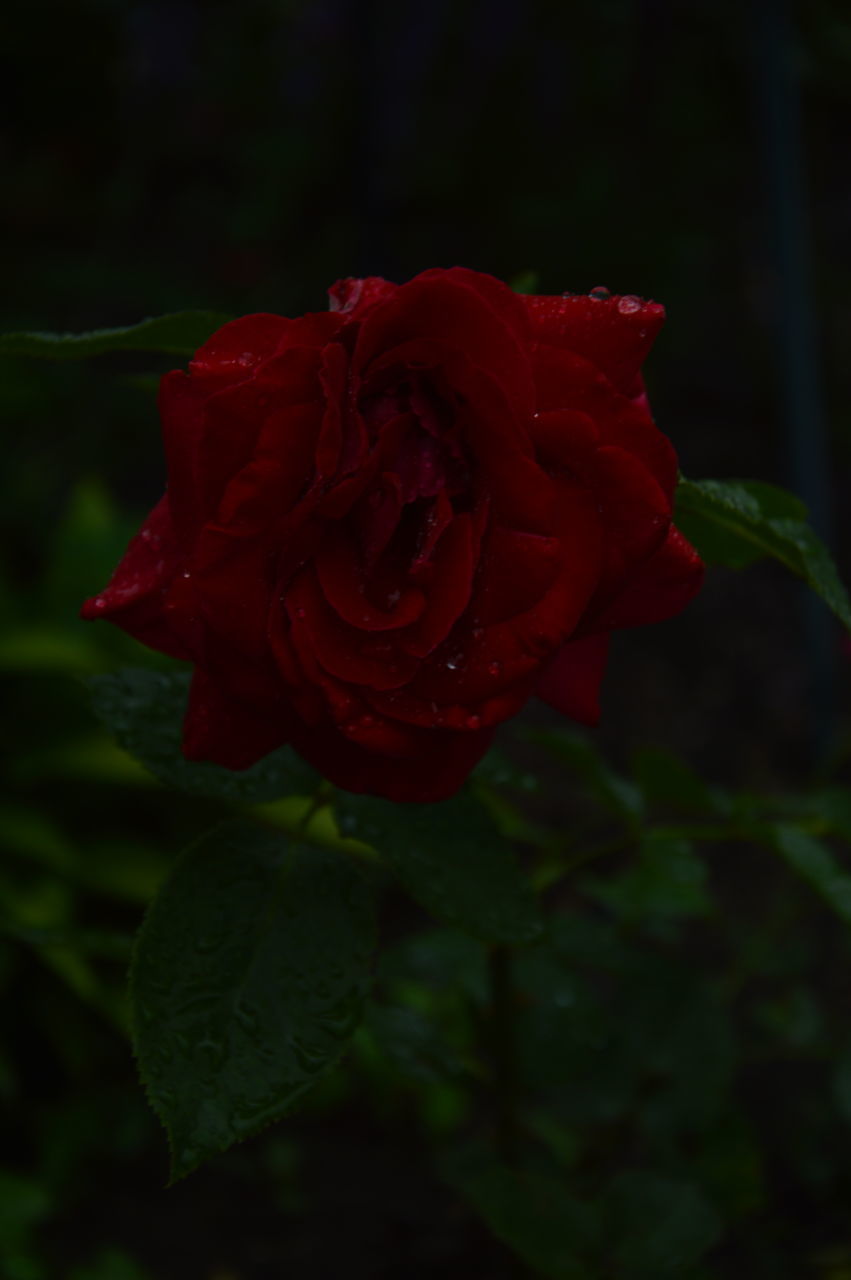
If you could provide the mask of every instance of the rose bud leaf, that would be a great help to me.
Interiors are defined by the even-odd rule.
[[[481,940],[516,944],[533,941],[543,930],[536,898],[511,849],[484,808],[463,791],[449,800],[431,805],[409,804],[403,808],[379,799],[351,796],[342,798],[339,814],[341,832],[370,844],[384,857],[409,893],[436,918]]]
[[[27,356],[58,360],[81,359],[114,351],[139,351],[178,355],[190,355],[231,317],[216,311],[188,310],[147,319],[130,326],[79,333],[17,332],[0,334],[0,354],[12,356]]]
[[[676,494],[675,518],[677,526],[696,547],[706,561],[738,569],[765,557],[775,558],[807,583],[826,603],[847,628],[851,631],[851,603],[828,550],[805,520],[806,511],[799,499],[773,486],[758,482],[705,480],[691,481],[681,479]]]
[[[114,674],[93,677],[90,682],[95,713],[115,735],[120,745],[165,785],[200,796],[251,803],[264,803],[292,794],[305,795],[315,791],[319,776],[289,747],[280,748],[244,771],[236,772],[215,764],[186,760],[181,749],[181,726],[187,703],[190,677],[185,671],[163,672],[129,668]]]
[[[243,821],[224,824],[183,853],[150,908],[138,938],[131,970],[130,989],[135,1054],[151,1106],[167,1128],[172,1156],[172,1181],[186,1175],[203,1161],[281,1118],[341,1057],[359,1021],[370,980],[370,959],[375,943],[373,895],[366,879],[353,861],[323,848],[294,845],[278,834]]]

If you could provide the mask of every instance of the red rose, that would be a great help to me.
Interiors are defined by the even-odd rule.
[[[260,313],[228,323],[199,350],[188,369],[164,376],[160,396],[169,488],[132,542],[105,592],[85,603],[84,618],[107,617],[144,643],[196,666],[183,736],[185,755],[240,770],[287,741],[336,784],[405,801],[439,800],[456,790],[490,743],[495,728],[536,693],[574,719],[594,723],[609,631],[665,618],[681,610],[702,583],[702,562],[670,522],[677,471],[675,452],[650,417],[639,369],[664,318],[663,307],[627,296],[520,297],[491,276],[457,268],[425,272],[401,287],[376,278],[340,281],[331,289],[332,311],[293,319]]]

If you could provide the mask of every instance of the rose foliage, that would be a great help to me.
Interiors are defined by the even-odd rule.
[[[673,447],[652,422],[640,369],[665,316],[662,306],[629,296],[521,297],[491,276],[457,268],[427,271],[400,287],[377,278],[339,281],[331,290],[331,311],[295,318],[254,314],[223,325],[197,352],[187,371],[166,374],[159,391],[169,487],[129,546],[107,588],[84,605],[85,618],[107,618],[150,647],[194,664],[194,675],[184,729],[184,754],[240,771],[286,742],[339,786],[404,801],[436,801],[453,793],[488,747],[496,727],[536,694],[579,722],[594,723],[611,630],[665,619],[682,609],[702,583],[702,561],[671,522],[678,468]]]

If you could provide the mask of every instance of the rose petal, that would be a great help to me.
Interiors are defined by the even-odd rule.
[[[81,610],[81,617],[87,620],[108,619],[147,646],[179,659],[191,659],[197,652],[192,635],[179,617],[167,612],[168,595],[183,564],[173,531],[168,497],[164,496],[147,517],[138,534],[132,538],[108,585],[102,592],[86,601]]]
[[[614,297],[604,300],[585,295],[562,296],[527,296],[523,298],[530,318],[535,340],[561,350],[573,351],[594,363],[617,389],[628,395],[636,394],[638,374],[665,319],[665,309],[659,304],[630,297]]]
[[[608,657],[609,639],[608,634],[591,636],[567,643],[544,668],[539,677],[535,691],[537,696],[569,718],[590,726],[597,725],[600,716],[599,690]]]
[[[399,803],[428,803],[447,799],[459,789],[471,770],[488,749],[493,737],[493,730],[485,729],[475,733],[456,733],[432,729],[421,730],[411,729],[407,740],[411,744],[405,753],[386,754],[363,748],[333,729],[324,727],[297,729],[292,740],[295,747],[312,765],[334,784],[353,792],[379,795]]]
[[[666,539],[656,552],[631,574],[626,585],[599,614],[595,615],[590,625],[594,630],[611,629],[641,625],[662,621],[682,611],[701,587],[704,575],[704,566],[697,552],[676,528],[671,525]]]
[[[396,603],[387,611],[378,608],[370,602],[366,594],[367,580],[360,558],[347,529],[332,528],[316,558],[316,569],[321,587],[327,601],[346,623],[366,631],[383,631],[407,626],[421,616],[426,606],[426,598],[420,590],[402,585],[396,593]]]
[[[187,759],[211,762],[233,770],[244,770],[289,740],[288,723],[292,718],[291,713],[283,700],[262,713],[250,705],[228,697],[216,682],[200,669],[196,669],[190,689],[189,701],[183,727],[183,752]]]
[[[537,604],[551,586],[558,572],[563,549],[558,538],[508,529],[492,523],[486,536],[479,566],[473,603],[479,626],[486,627],[525,612]]]

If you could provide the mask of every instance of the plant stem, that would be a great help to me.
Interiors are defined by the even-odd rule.
[[[518,1092],[515,1026],[514,1022],[515,1002],[512,980],[512,956],[510,948],[502,943],[491,946],[488,959],[491,998],[489,1036],[493,1077],[495,1146],[500,1157],[508,1164],[515,1164],[518,1152],[517,1097]]]

